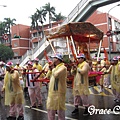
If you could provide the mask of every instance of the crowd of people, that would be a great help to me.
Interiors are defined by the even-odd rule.
[[[48,95],[46,105],[48,116],[48,120],[55,120],[55,115],[57,112],[58,116],[58,120],[65,120],[65,112],[66,108],[65,106],[66,96],[67,82],[66,82],[68,78],[68,70],[63,60],[63,56],[60,54],[55,54],[54,56],[50,56],[54,59],[48,61],[43,67],[39,62],[39,61],[38,57],[31,61],[28,61],[25,66],[20,66],[18,61],[15,66],[13,63],[9,61],[5,63],[1,61],[0,64],[0,98],[4,97],[5,101],[5,105],[9,105],[9,115],[6,120],[24,120],[24,109],[23,111],[25,97],[24,99],[24,89],[27,88],[30,100],[31,105],[29,106],[32,108],[40,107],[43,105],[42,100],[41,90],[42,88],[42,82],[40,82],[36,81],[42,78],[44,79],[48,78],[50,80],[49,83]],[[85,116],[89,115],[88,110],[89,105],[89,101],[88,97],[90,93],[89,92],[89,71],[95,71],[102,72],[102,74],[100,80],[96,82],[98,83],[96,84],[100,86],[100,92],[103,92],[103,88],[106,87],[111,88],[115,98],[114,101],[117,102],[115,103],[120,102],[120,56],[115,57],[110,61],[109,61],[105,58],[101,59],[97,59],[95,56],[92,61],[93,62],[90,62],[86,60],[86,56],[82,53],[77,56],[78,63],[74,63],[71,68],[70,71],[72,76],[74,77],[73,82],[73,88],[74,104],[75,108],[73,112],[70,114],[75,115],[79,113],[79,106],[82,99],[82,103],[85,108],[83,115]]]

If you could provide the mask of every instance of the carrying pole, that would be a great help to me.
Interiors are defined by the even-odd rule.
[[[68,36],[66,37],[67,41],[67,45],[69,57],[70,59],[70,48],[69,43]]]
[[[54,53],[55,54],[56,54],[55,50],[50,40],[48,40],[49,43]]]
[[[101,49],[102,41],[101,39],[98,52],[97,57],[97,61],[98,61]]]
[[[75,45],[73,41],[73,37],[71,36],[70,36],[73,47],[76,57],[77,55],[77,51],[76,53]]]

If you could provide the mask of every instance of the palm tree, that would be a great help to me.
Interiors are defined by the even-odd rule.
[[[40,7],[40,11],[38,8],[36,12],[38,16],[38,19],[42,26],[42,31],[44,36],[44,33],[43,22],[44,24],[43,20],[46,21],[46,16],[47,12],[45,11]]]
[[[32,21],[31,24],[31,29],[36,29],[37,31],[37,38],[38,36],[39,29],[38,22],[38,17],[37,13],[33,13],[35,14],[30,17]]]
[[[35,29],[35,22],[34,15],[32,15],[28,18],[30,18],[32,22],[31,23],[31,29]]]
[[[10,35],[10,30],[11,26],[15,25],[14,21],[16,21],[16,19],[6,18],[4,18],[4,22],[6,27],[5,28]]]
[[[33,18],[34,18],[35,28],[35,29],[39,30],[38,25],[38,17],[37,13],[34,13]]]
[[[61,14],[60,12],[59,14],[55,14],[53,18],[52,16],[52,19],[53,21],[57,21],[64,20],[66,17],[62,15]]]
[[[45,11],[40,7],[40,11],[38,8],[36,12],[38,16],[39,21],[43,26],[44,21],[43,23],[43,20],[46,21],[46,16],[47,12]]]
[[[47,14],[48,12],[49,18],[49,23],[51,29],[52,26],[51,25],[52,15],[56,14],[55,13],[55,7],[51,7],[50,4],[51,3],[47,3],[47,5],[46,3],[44,7],[43,5],[44,12],[45,10]]]
[[[42,13],[42,9],[41,11],[37,9],[38,10],[34,13],[35,14],[30,17],[32,21],[31,24],[31,29],[36,29],[37,30],[37,34],[36,35],[38,38],[38,42],[39,44],[39,37],[38,37],[39,35],[39,29],[40,31],[38,23],[39,20],[43,26],[42,16],[43,18]],[[45,17],[44,18],[46,21]],[[45,13],[45,15],[46,15],[46,14]]]
[[[4,35],[3,34],[7,32],[5,29],[5,22],[1,22],[0,25],[0,36]]]
[[[11,26],[15,25],[14,21],[16,21],[16,19],[6,18],[4,18],[5,27],[5,31],[6,29],[8,34],[9,34],[10,47],[11,48],[12,47],[11,44],[11,31],[10,30]]]
[[[0,43],[3,43],[3,41],[2,37],[5,32],[6,34],[5,28],[5,24],[6,23],[2,22],[0,24]]]

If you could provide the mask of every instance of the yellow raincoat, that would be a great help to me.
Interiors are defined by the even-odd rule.
[[[48,71],[46,74],[46,78],[50,79],[52,74],[52,72],[53,71],[49,70]]]
[[[34,62],[33,68],[35,68],[39,71],[42,71],[42,67],[39,63],[38,65],[35,63]]]
[[[74,76],[73,90],[73,94],[74,96],[81,95],[89,95],[90,94],[89,91],[89,86],[88,73],[90,69],[89,64],[85,61],[79,64],[78,65],[77,69],[75,70],[72,69],[71,72]]]
[[[111,85],[113,89],[115,89],[119,94],[120,92],[120,64],[119,61],[117,65],[113,65],[112,67],[111,76]],[[109,71],[108,70],[108,72],[109,72]]]
[[[18,71],[13,70],[15,71],[11,74],[9,74],[11,73],[7,71],[5,75],[4,80],[3,90],[5,90],[5,105],[16,104],[22,104],[24,101],[23,92],[22,88],[20,84],[19,78],[19,74]]]
[[[33,68],[35,68],[40,72],[41,72],[43,68],[41,68],[43,67],[39,64],[34,63],[33,66]],[[45,74],[44,76],[44,73],[42,73],[39,78],[44,78]],[[38,82],[40,83],[40,88],[42,88],[42,82]]]
[[[14,68],[18,70],[19,76],[20,77],[22,77],[22,67],[21,66],[17,66],[17,64]]]
[[[102,72],[104,75],[103,74],[100,80],[100,85],[103,85],[104,84],[104,80],[108,78],[108,74],[104,74],[106,71],[107,73],[107,69],[104,67],[99,71]]]
[[[66,96],[65,98],[66,92],[66,87],[67,73],[67,69],[64,65],[64,63],[61,63],[55,67],[52,71],[52,73],[49,85],[49,89],[47,101],[47,109],[50,110],[63,110],[67,109],[65,108],[65,104]]]

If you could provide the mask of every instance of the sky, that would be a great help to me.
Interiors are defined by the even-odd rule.
[[[36,12],[36,8],[41,9],[39,8],[43,6],[47,3],[50,2],[50,5],[54,7],[55,7],[56,11],[57,14],[61,12],[62,15],[67,16],[68,16],[68,15],[77,4],[81,0],[74,0],[71,4],[70,0],[0,0],[0,5],[7,5],[7,7],[4,7],[0,6],[0,21],[4,21],[2,20],[6,17],[14,18],[18,21],[15,22],[21,24],[25,24],[29,25],[31,23],[31,19],[29,17],[35,13]]]
[[[36,8],[39,9],[47,3],[50,2],[50,5],[54,7],[55,7],[56,11],[57,14],[61,12],[61,14],[67,17],[70,13],[80,1],[81,0],[0,0],[0,17],[0,21],[3,21],[4,18],[6,18],[10,17],[11,19],[15,18],[16,20],[16,22],[14,23],[18,24],[31,25],[31,20],[32,19],[28,18],[36,12]],[[115,8],[111,10],[109,14],[110,14],[119,19],[120,19],[120,14],[117,12],[120,11],[120,6],[118,6],[116,7]],[[111,9],[114,6],[118,4],[120,4],[120,2],[119,2],[109,5],[103,7],[98,9],[99,10],[103,12],[108,12],[110,8]],[[8,7],[2,7],[1,5],[5,5]]]

